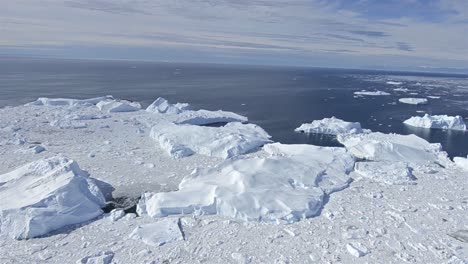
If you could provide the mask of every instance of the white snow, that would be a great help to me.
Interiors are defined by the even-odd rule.
[[[338,135],[338,141],[344,145],[356,158],[374,161],[389,161],[396,162],[401,161],[416,164],[428,164],[441,161],[445,161],[446,153],[441,151],[441,144],[432,144],[423,139],[413,135],[386,134],[378,132],[363,134],[346,134]]]
[[[408,119],[403,122],[404,124],[416,127],[426,128],[441,129],[460,130],[464,131],[467,127],[462,117],[460,116],[436,115],[432,115],[426,114],[422,117],[418,116],[414,116]]]
[[[324,134],[336,135],[341,134],[356,134],[364,132],[359,122],[347,122],[343,120],[339,119],[335,117],[325,118],[321,120],[315,120],[310,123],[304,123],[299,127],[294,130],[297,132]]]
[[[116,112],[129,112],[138,111],[141,109],[141,105],[139,103],[135,103],[122,100],[123,101],[108,100],[99,101],[96,105],[101,111],[109,113]]]
[[[409,104],[419,105],[422,104],[427,104],[428,102],[429,101],[425,98],[400,98],[399,101],[400,103]]]
[[[276,222],[281,221],[292,222],[317,215],[322,207],[325,195],[345,188],[349,182],[348,172],[353,169],[354,159],[341,148],[329,148],[306,145],[284,145],[275,143],[264,146],[264,151],[268,154],[265,158],[253,157],[241,157],[237,159],[229,160],[211,169],[201,169],[183,179],[179,186],[178,191],[162,193],[144,193],[138,205],[138,211],[141,216],[147,214],[152,217],[161,217],[177,214],[216,214],[249,221],[255,221]]]
[[[454,157],[454,159],[453,159],[455,164],[459,167],[467,171],[468,171],[468,157],[464,158],[465,157]]]
[[[236,122],[229,123],[222,127],[207,127],[191,125],[177,125],[169,122],[161,121],[153,126],[150,133],[150,137],[154,139],[170,155],[174,158],[180,158],[189,156],[198,153],[203,155],[217,157],[225,159],[243,154],[251,151],[265,144],[270,142],[270,137],[263,129],[256,125],[252,124],[244,124]]]
[[[161,219],[153,223],[148,224],[139,226],[135,228],[133,232],[130,234],[130,238],[137,240],[140,240],[146,244],[152,246],[161,246],[167,243],[183,240],[183,236],[180,227],[180,218],[164,218],[166,219]]]
[[[105,202],[104,198],[100,190],[88,176],[86,172],[81,170],[76,162],[60,156],[39,160],[25,165],[9,173],[0,175],[0,234],[9,236],[16,239],[25,239],[40,236],[64,226],[83,222],[94,218],[102,213],[101,208]]]
[[[86,106],[95,105],[101,101],[106,100],[114,100],[113,96],[108,95],[108,96],[99,97],[87,99],[79,99],[57,98],[49,98],[41,97],[36,100],[36,101],[26,104],[28,106],[32,105],[41,106]]]
[[[413,169],[405,162],[401,162],[377,161],[375,162],[357,162],[355,165],[355,172],[360,175],[364,177],[368,178],[376,182],[379,182],[391,185],[402,185],[415,184],[415,178],[412,173]]]
[[[356,95],[367,96],[387,96],[391,94],[383,91],[357,91],[353,93]]]

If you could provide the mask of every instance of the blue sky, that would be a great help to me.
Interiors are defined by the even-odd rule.
[[[468,1],[461,0],[295,0],[67,0],[3,0],[0,16],[0,55],[23,55],[51,57],[201,62],[339,67],[368,68],[468,68]]]

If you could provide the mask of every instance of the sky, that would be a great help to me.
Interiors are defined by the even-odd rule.
[[[443,68],[468,69],[468,0],[251,0],[36,0],[0,0],[0,55],[92,59],[114,59],[183,62],[198,62],[355,68],[429,69]]]

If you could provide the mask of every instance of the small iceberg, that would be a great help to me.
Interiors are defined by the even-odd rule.
[[[409,104],[417,105],[428,104],[428,100],[425,98],[400,98],[399,101],[400,103]]]
[[[321,120],[315,120],[310,123],[304,123],[299,127],[294,130],[297,132],[309,133],[324,134],[334,135],[343,134],[358,134],[364,132],[359,122],[347,122],[343,120],[339,119],[335,117],[325,118]]]
[[[16,239],[26,239],[40,236],[65,226],[90,220],[102,214],[101,207],[105,206],[105,198],[98,187],[85,171],[81,170],[76,162],[60,156],[39,160],[25,165],[13,171],[0,176],[0,235],[6,235]]]
[[[439,129],[460,130],[464,131],[467,128],[462,117],[460,116],[436,115],[432,115],[426,114],[422,117],[418,116],[414,116],[404,121],[403,123],[410,126],[417,127],[426,128]]]
[[[356,91],[355,93],[354,91],[354,95],[365,96],[387,96],[391,94],[383,91]]]
[[[267,157],[240,157],[236,159],[231,159],[213,168],[198,170],[183,179],[179,186],[178,191],[157,193],[144,193],[137,207],[137,212],[141,215],[147,215],[157,218],[172,215],[197,214],[215,214],[248,221],[276,222],[293,222],[318,215],[328,194],[346,188],[350,180],[348,173],[353,169],[354,159],[348,154],[344,148],[322,147],[307,145],[285,145],[276,143],[267,145],[263,148]]]

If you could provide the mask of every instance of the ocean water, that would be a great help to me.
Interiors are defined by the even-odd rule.
[[[148,105],[159,96],[164,97],[173,102],[189,102],[193,107],[213,110],[222,109],[248,116],[251,122],[259,125],[272,135],[273,140],[285,143],[302,143],[326,146],[340,146],[333,136],[311,135],[293,132],[302,123],[333,116],[349,121],[361,122],[364,128],[387,133],[415,134],[431,142],[440,142],[450,156],[468,156],[468,132],[419,129],[406,126],[401,122],[412,116],[423,115],[423,111],[432,114],[442,114],[468,116],[468,76],[458,75],[333,69],[199,64],[159,63],[119,61],[101,61],[34,59],[4,59],[0,61],[0,107],[22,104],[34,100],[38,97],[61,97],[86,98],[110,94],[116,97],[141,102],[144,106]],[[429,105],[416,106],[398,103],[398,99],[404,97],[425,97],[440,95],[440,99],[429,99]],[[378,90],[389,92],[391,96],[370,96],[354,98],[353,92],[361,90],[373,91]],[[408,88],[409,92],[394,91],[395,88]],[[387,80],[401,82],[401,85],[388,84]]]

